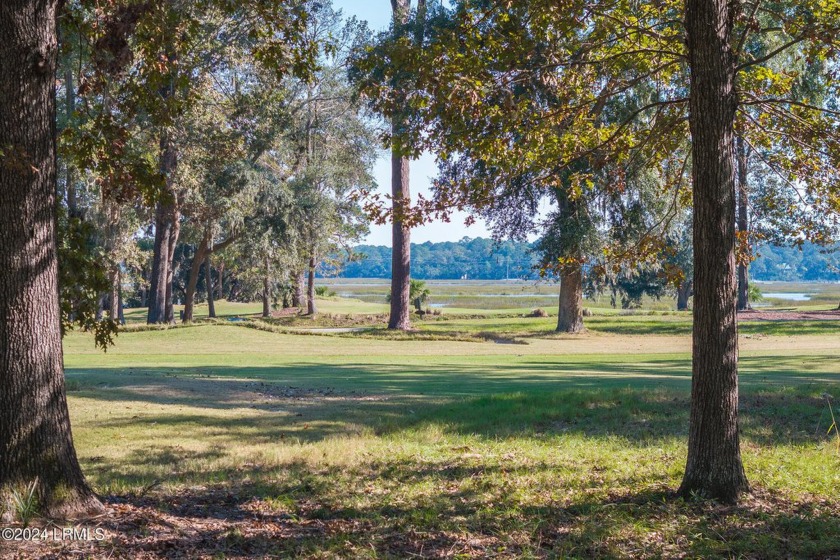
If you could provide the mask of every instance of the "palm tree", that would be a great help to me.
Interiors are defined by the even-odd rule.
[[[410,280],[410,299],[418,313],[422,313],[422,306],[428,299],[431,293],[424,281],[413,279]]]
[[[411,279],[410,282],[410,287],[409,300],[414,304],[417,313],[422,312],[422,306],[430,297],[431,293],[425,282],[421,280]],[[386,297],[386,302],[391,302],[392,295],[390,291]]]

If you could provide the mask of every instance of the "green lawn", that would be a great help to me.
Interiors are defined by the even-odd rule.
[[[834,323],[746,325],[741,341],[743,461],[755,492],[738,507],[673,499],[685,460],[690,378],[690,321],[687,315],[611,316],[588,318],[589,334],[559,337],[550,331],[552,320],[503,316],[424,321],[419,334],[393,340],[380,331],[336,336],[291,335],[223,323],[122,333],[107,354],[96,351],[89,336],[74,333],[65,339],[67,376],[76,445],[86,474],[123,521],[108,521],[109,539],[87,549],[92,556],[139,548],[152,556],[227,557],[395,558],[424,557],[588,558],[592,557],[825,558],[840,555],[840,452],[827,432],[830,422],[825,393],[840,397],[840,343]],[[451,333],[495,332],[515,337],[517,345],[506,339],[458,338]],[[439,340],[415,340],[437,332]]]

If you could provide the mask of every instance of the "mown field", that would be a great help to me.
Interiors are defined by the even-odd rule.
[[[754,490],[739,507],[673,497],[685,462],[690,386],[690,314],[658,311],[629,314],[606,310],[587,319],[588,333],[572,337],[553,334],[553,318],[525,318],[515,310],[453,311],[417,323],[418,333],[394,336],[374,325],[384,310],[378,304],[340,298],[320,299],[320,319],[226,320],[167,329],[130,326],[106,354],[95,349],[89,336],[75,332],[65,339],[67,377],[76,444],[84,470],[112,513],[93,523],[107,531],[105,541],[8,544],[6,553],[23,557],[208,558],[296,557],[326,558],[840,558],[840,447],[830,427],[830,396],[840,397],[840,321],[757,321],[741,323],[742,443],[745,467]],[[221,315],[246,317],[259,307],[219,302]],[[311,330],[349,325],[365,330],[346,332]]]

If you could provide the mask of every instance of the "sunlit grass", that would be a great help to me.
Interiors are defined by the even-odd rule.
[[[281,515],[290,525],[322,523],[330,532],[275,542],[275,554],[317,557],[404,557],[411,554],[440,555],[451,549],[466,557],[736,557],[775,558],[829,556],[840,552],[840,458],[827,432],[830,420],[823,393],[840,394],[840,339],[826,329],[778,322],[766,333],[742,328],[741,349],[743,462],[756,493],[737,509],[675,500],[670,494],[679,483],[685,459],[690,383],[690,318],[687,314],[595,316],[586,320],[591,331],[581,336],[554,335],[552,320],[510,316],[418,321],[422,332],[507,332],[526,344],[501,344],[491,341],[388,339],[387,334],[327,336],[278,334],[227,323],[123,333],[107,355],[95,350],[88,336],[73,333],[64,341],[76,446],[85,470],[99,493],[120,497],[145,496],[166,512],[174,498],[200,501],[211,488],[231,493],[236,503]]]

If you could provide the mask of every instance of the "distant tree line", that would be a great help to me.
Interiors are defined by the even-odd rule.
[[[533,253],[534,243],[508,241],[497,243],[490,239],[466,237],[456,242],[411,244],[413,276],[424,279],[462,279],[495,280],[528,278],[534,279],[540,276],[535,268],[539,257]],[[339,269],[329,268],[324,270],[324,275],[336,275],[346,278],[391,278],[391,247],[375,245],[358,245],[353,250],[353,254]]]
[[[763,281],[840,281],[840,246],[824,247],[806,242],[801,247],[777,246],[766,244],[758,247],[756,260],[751,263],[750,274],[755,280]]]
[[[535,243],[511,241],[497,243],[490,239],[466,237],[456,242],[411,244],[413,275],[418,278],[438,280],[464,279],[487,280],[520,279],[538,279],[539,271],[535,268],[539,261]],[[801,247],[764,244],[756,248],[756,258],[749,266],[752,278],[761,281],[840,281],[840,247],[828,248],[806,242]],[[342,267],[324,267],[323,275],[338,276],[345,278],[391,278],[391,247],[377,245],[358,245],[353,250],[352,258],[345,258]]]

